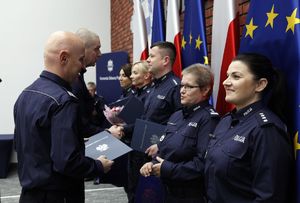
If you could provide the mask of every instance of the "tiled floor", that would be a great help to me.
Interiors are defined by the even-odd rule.
[[[86,189],[85,191],[86,203],[127,203],[127,196],[122,187],[116,187],[110,184],[106,184],[94,185],[92,181],[88,181],[84,183]],[[16,165],[11,165],[10,170],[8,177],[4,179],[0,179],[0,197],[1,195],[0,203],[19,203],[19,197],[21,189],[17,175]]]

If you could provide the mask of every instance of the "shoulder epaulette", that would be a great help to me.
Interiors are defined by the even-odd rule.
[[[177,85],[178,85],[178,82],[174,79],[172,79],[174,84]]]
[[[269,125],[273,123],[268,117],[268,115],[264,112],[260,112],[262,111],[258,112],[256,115],[256,118],[258,122],[261,126]]]
[[[272,125],[274,125],[278,128],[284,131],[285,132],[287,132],[287,128],[286,124],[285,124],[275,115],[271,115],[274,113],[267,112],[263,112],[261,111],[256,114],[256,118],[260,126],[264,127]]]
[[[212,117],[219,117],[218,111],[217,113],[211,106],[208,106],[204,108],[209,112],[209,113],[211,116]]]

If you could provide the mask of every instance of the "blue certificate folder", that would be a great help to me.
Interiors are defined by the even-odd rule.
[[[142,102],[134,96],[130,96],[119,100],[108,105],[111,107],[124,106],[124,107],[120,113],[119,112],[118,117],[122,119],[126,124],[134,124],[134,123],[137,118],[141,118],[142,115],[144,110],[144,106]]]
[[[101,155],[105,155],[108,159],[113,160],[131,151],[132,149],[122,142],[109,133],[105,131],[103,131],[89,138],[89,139],[85,144],[85,150],[86,156],[96,159]]]
[[[133,135],[131,143],[131,147],[135,150],[142,152],[146,152],[144,151],[150,146],[158,143],[160,138],[164,133],[166,127],[167,126],[145,120],[137,119],[135,125],[133,133]]]

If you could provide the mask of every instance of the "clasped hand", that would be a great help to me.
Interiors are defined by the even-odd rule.
[[[144,176],[145,177],[149,177],[147,176],[153,175],[157,177],[160,177],[161,173],[161,166],[164,160],[164,159],[161,158],[157,156],[156,159],[159,162],[155,164],[154,164],[151,162],[146,163],[142,166],[140,170],[140,174]]]

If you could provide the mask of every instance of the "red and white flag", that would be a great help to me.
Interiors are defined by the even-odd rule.
[[[239,46],[239,21],[236,0],[215,0],[213,8],[213,16],[212,39],[211,65],[215,78],[214,79],[213,100],[217,111],[222,115],[223,115],[233,109],[234,105],[225,102],[225,90],[223,86],[223,82],[226,78],[227,69],[231,62],[233,58],[237,55]]]
[[[148,56],[147,34],[147,33],[144,14],[140,1],[141,0],[134,0],[134,9],[132,18],[131,23],[131,30],[133,34],[133,62],[135,62],[141,60],[146,60]]]
[[[166,22],[167,20],[166,29],[166,41],[173,42],[176,48],[176,57],[175,62],[173,66],[173,70],[176,75],[180,77],[181,75],[182,68],[181,53],[181,40],[180,25],[179,16],[178,1],[176,0],[170,0],[168,1],[167,12],[167,17]]]

